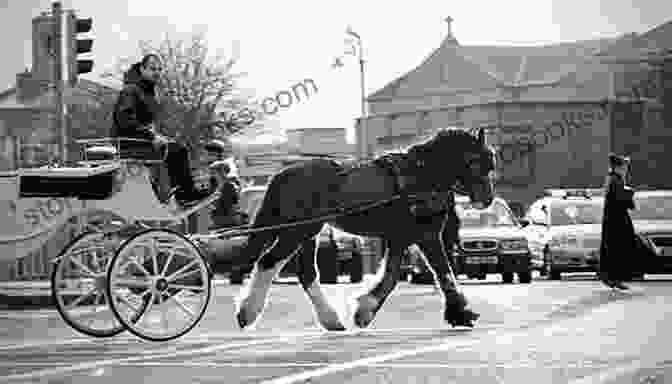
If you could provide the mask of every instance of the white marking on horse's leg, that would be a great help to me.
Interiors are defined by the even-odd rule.
[[[325,329],[332,331],[344,330],[346,329],[337,313],[324,294],[319,283],[319,273],[318,276],[314,282],[308,287],[305,290],[312,304],[319,322]]]
[[[267,270],[262,270],[259,266],[259,262],[255,263],[254,269],[246,286],[242,289],[238,299],[236,301],[236,313],[240,327],[245,328],[252,325],[258,320],[264,309],[270,288],[273,281],[277,275],[284,266],[291,258],[291,256],[277,263],[274,267]]]

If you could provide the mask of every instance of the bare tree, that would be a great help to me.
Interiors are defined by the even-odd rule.
[[[141,55],[152,53],[160,56],[164,69],[162,79],[159,85],[159,96],[161,111],[158,117],[161,132],[166,135],[179,138],[194,152],[204,140],[226,137],[247,127],[252,122],[263,118],[263,113],[257,104],[251,101],[251,96],[244,94],[236,82],[246,73],[234,73],[234,67],[237,62],[236,58],[226,58],[219,55],[212,57],[203,33],[195,33],[187,40],[165,38],[160,42],[140,41],[139,46]],[[121,80],[131,61],[125,58],[119,62],[114,74],[107,74]]]

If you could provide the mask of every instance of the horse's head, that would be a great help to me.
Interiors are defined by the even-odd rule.
[[[462,129],[442,129],[426,142],[414,146],[409,150],[409,154],[420,166],[424,170],[422,176],[433,179],[432,184],[442,191],[455,190],[468,196],[474,203],[489,206],[494,198],[494,189],[491,175],[495,168],[495,153],[485,142],[485,132],[480,128],[476,136]]]

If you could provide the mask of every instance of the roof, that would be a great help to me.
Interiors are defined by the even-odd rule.
[[[464,46],[457,44],[451,38],[447,39],[417,67],[370,95],[368,99],[395,97],[405,83],[418,83],[418,88],[428,89],[437,86],[437,77],[429,72],[430,80],[426,80],[424,85],[417,75],[425,71],[437,71],[432,66],[444,66],[459,75],[454,76],[446,75],[439,81],[440,89],[468,89],[495,88],[499,86],[526,86],[553,83],[580,69],[584,65],[595,61],[594,54],[617,41],[622,37],[617,37],[535,46]]]
[[[672,49],[672,20],[650,30],[642,34],[631,33],[623,37],[622,39],[607,47],[598,53],[600,56],[625,57],[636,55],[649,51],[655,51],[668,50]]]

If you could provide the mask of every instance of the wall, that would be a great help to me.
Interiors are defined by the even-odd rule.
[[[606,156],[610,149],[609,108],[597,102],[588,103],[550,102],[546,103],[501,103],[448,108],[425,112],[402,113],[386,116],[379,115],[368,118],[363,129],[360,120],[357,125],[358,137],[362,140],[358,144],[358,156],[364,157],[370,156],[411,143],[419,136],[430,133],[435,129],[453,126],[472,127],[483,127],[487,129],[489,143],[498,146],[497,190],[503,197],[528,204],[546,188],[557,186],[600,186],[603,180]],[[535,139],[538,145],[530,145]]]

